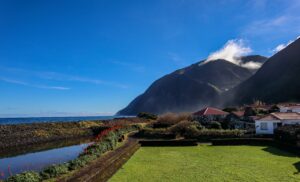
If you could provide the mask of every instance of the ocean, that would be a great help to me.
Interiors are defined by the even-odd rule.
[[[78,117],[32,117],[14,118],[0,118],[0,125],[9,124],[18,124],[35,123],[56,122],[77,122],[87,120],[106,120],[123,117],[130,117],[128,116],[80,116]]]

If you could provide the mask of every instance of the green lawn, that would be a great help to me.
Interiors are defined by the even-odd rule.
[[[268,182],[285,182],[300,181],[300,158],[288,153],[272,147],[242,146],[199,146],[195,147],[141,147],[134,155],[110,180],[110,182],[130,182],[139,181],[143,182],[152,181],[176,181],[180,182],[187,181],[187,182],[194,181],[212,182],[227,181],[247,181],[251,182],[255,181]]]

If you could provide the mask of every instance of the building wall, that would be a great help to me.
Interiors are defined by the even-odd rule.
[[[278,120],[266,121],[258,120],[260,121],[255,121],[256,134],[274,134],[274,130],[278,127],[277,126],[278,123],[282,123],[282,125],[292,125],[299,124],[300,126],[300,120]],[[264,130],[261,128],[261,123],[267,123],[267,128],[268,129]]]
[[[299,124],[300,124],[300,120],[284,120],[282,121],[283,125]]]
[[[255,121],[256,134],[272,134],[274,133],[274,129],[276,129],[277,124],[275,127],[274,124],[275,123],[281,122],[278,120],[268,121],[264,121],[258,120],[260,121]],[[265,130],[261,128],[261,126],[262,124],[260,123],[266,123],[267,127],[267,129]]]
[[[292,112],[296,112],[300,113],[300,107],[293,108],[285,107],[280,107],[280,112],[289,112],[287,111]]]

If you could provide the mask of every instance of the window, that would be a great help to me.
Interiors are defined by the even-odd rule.
[[[266,123],[260,123],[260,126],[261,130],[268,130],[268,124]]]

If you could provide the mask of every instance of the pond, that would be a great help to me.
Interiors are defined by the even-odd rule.
[[[0,155],[0,179],[4,179],[12,175],[31,170],[32,171],[40,171],[44,168],[53,164],[63,163],[76,158],[88,145],[92,143],[90,139],[84,141],[80,141],[80,143],[74,144],[70,146],[61,146],[58,148],[41,149],[24,153],[20,153],[16,152],[17,155],[13,156],[7,155],[9,154],[4,155]]]

